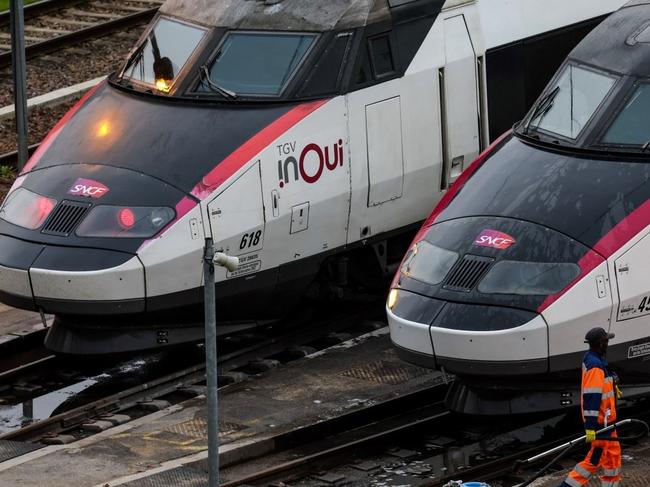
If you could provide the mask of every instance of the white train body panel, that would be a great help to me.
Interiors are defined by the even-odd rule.
[[[585,333],[592,328],[599,326],[609,330],[612,308],[612,293],[609,286],[608,267],[607,262],[603,262],[575,285],[569,291],[543,311],[542,315],[549,326],[549,356],[558,356],[574,352],[577,344],[581,344],[584,340]],[[606,283],[604,288],[605,292],[599,294],[597,279],[603,278]]]

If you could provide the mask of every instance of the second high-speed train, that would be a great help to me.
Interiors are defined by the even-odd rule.
[[[441,195],[488,142],[522,116],[567,53],[605,15],[621,7],[622,0],[339,0],[326,2],[242,0],[169,0],[163,5],[119,72],[97,87],[64,117],[30,160],[0,210],[0,300],[13,305],[57,315],[45,345],[60,353],[91,354],[143,349],[201,339],[204,237],[212,237],[218,249],[241,258],[237,272],[216,271],[219,321],[232,323],[277,318],[310,289],[361,284],[373,276],[389,275],[390,263],[400,260],[415,230]]]
[[[452,187],[431,214],[412,245],[393,284],[388,305],[392,342],[406,360],[451,372],[459,377],[447,400],[458,411],[482,414],[558,409],[579,404],[579,373],[586,331],[599,326],[615,333],[606,358],[627,385],[650,382],[650,4],[636,1],[625,6],[602,23],[573,50],[530,113],[510,132],[483,153]]]

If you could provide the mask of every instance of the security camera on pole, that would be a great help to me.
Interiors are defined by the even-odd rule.
[[[208,441],[209,487],[217,487],[219,483],[218,402],[217,340],[216,319],[215,266],[225,267],[229,272],[234,272],[239,267],[239,259],[219,252],[215,254],[212,238],[206,238],[203,267],[204,271],[205,340],[207,385],[208,389]]]

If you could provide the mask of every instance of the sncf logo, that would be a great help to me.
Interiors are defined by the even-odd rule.
[[[344,165],[343,141],[340,139],[330,146],[323,147],[314,143],[307,144],[301,151],[297,152],[297,142],[287,143],[277,146],[279,152],[278,169],[279,187],[283,188],[292,181],[297,181],[302,180],[309,184],[313,184],[319,181],[326,169],[329,171],[333,171]]]
[[[474,242],[474,244],[479,246],[495,248],[501,250],[505,250],[517,242],[512,236],[495,230],[487,229],[481,232]]]
[[[103,184],[93,180],[82,178],[78,178],[74,183],[67,193],[73,195],[94,198],[100,198],[109,192],[109,188]]]

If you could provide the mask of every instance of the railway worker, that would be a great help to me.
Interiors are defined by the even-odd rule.
[[[596,439],[596,431],[604,428],[617,421],[616,400],[621,395],[615,380],[616,376],[610,371],[605,357],[609,341],[615,335],[607,332],[602,328],[594,328],[586,334],[585,341],[590,347],[583,360],[582,372],[582,412],[586,435],[586,441],[591,444],[591,448],[584,461],[579,463],[559,487],[579,487],[587,485],[591,476],[595,475],[599,468],[603,469],[600,477],[602,487],[618,487],[620,482],[621,458],[621,449],[619,441],[609,441],[605,439]],[[615,439],[618,433],[614,430],[605,435]]]

